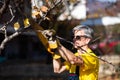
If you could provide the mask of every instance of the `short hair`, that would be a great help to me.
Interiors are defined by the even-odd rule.
[[[86,25],[76,25],[78,26],[74,27],[72,31],[73,31],[73,34],[77,29],[77,31],[82,30],[84,30],[85,36],[90,37],[88,38],[93,38],[94,34],[94,33],[93,29]]]

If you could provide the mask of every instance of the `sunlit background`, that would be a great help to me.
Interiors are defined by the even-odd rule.
[[[72,41],[72,28],[79,24],[87,25],[94,29],[95,32],[94,37],[94,41],[95,42],[91,43],[90,48],[95,52],[98,57],[100,61],[100,63],[99,80],[120,80],[120,0],[63,0],[62,3],[57,6],[57,8],[53,9],[51,13],[47,18],[50,19],[49,26],[47,21],[45,24],[44,22],[40,24],[45,29],[52,28],[56,30],[56,34],[61,37],[69,41]],[[52,62],[52,58],[51,54],[47,52],[40,40],[34,31],[30,29],[30,31],[25,32],[7,42],[5,46],[1,51],[0,60],[0,80],[66,80],[67,78],[68,72],[60,73],[62,74],[57,74],[53,73]],[[31,6],[31,8],[32,18],[36,20],[36,23],[38,23],[41,15],[43,15],[37,9],[44,5],[49,8],[48,4],[53,4],[50,2],[55,1],[61,1],[59,0],[31,0],[31,5],[27,4],[27,0],[20,0],[22,2],[24,2],[25,8],[20,10],[23,10],[23,14],[25,12],[29,14],[29,10],[27,6]],[[4,1],[6,0],[0,0],[0,43],[1,41],[1,44],[5,37],[4,31],[2,27],[6,23],[10,20],[10,16],[9,10],[4,11],[2,15],[1,14],[2,10],[2,6],[4,6]],[[11,35],[13,33],[17,32],[13,26],[16,21],[20,21],[22,17],[20,13],[17,13],[16,7],[14,6],[11,8],[15,14],[13,15],[17,15],[13,21],[9,24],[7,24],[7,35]],[[74,51],[73,46],[69,43],[65,41],[60,40],[63,45],[72,51]],[[17,1],[19,2],[19,0],[13,0],[16,4],[18,7]],[[39,14],[39,16],[37,15],[33,15],[35,14]]]

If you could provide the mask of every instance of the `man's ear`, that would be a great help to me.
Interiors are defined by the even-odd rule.
[[[91,40],[92,39],[88,38],[86,40],[86,44],[89,44]]]

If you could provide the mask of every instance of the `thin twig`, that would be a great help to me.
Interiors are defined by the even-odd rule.
[[[45,14],[44,13],[38,24],[40,24],[42,21],[43,20],[45,19],[48,13],[52,10],[59,4],[63,1],[61,0],[59,1],[53,6],[49,9],[48,10]]]
[[[3,14],[3,10],[4,11],[6,7],[6,3],[5,0],[3,1],[5,2],[2,2],[3,5],[0,10],[0,15]]]

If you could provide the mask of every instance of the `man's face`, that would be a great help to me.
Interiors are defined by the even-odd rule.
[[[80,31],[75,31],[74,34],[73,43],[74,41],[74,47],[77,48],[83,46],[84,45],[85,47],[87,43],[88,44],[90,40],[90,38],[86,37],[84,31],[82,30],[78,30]]]

